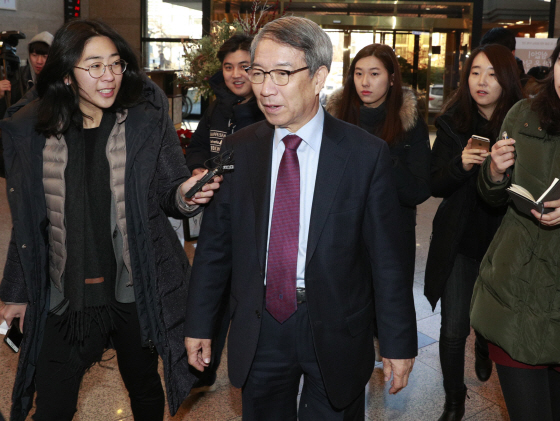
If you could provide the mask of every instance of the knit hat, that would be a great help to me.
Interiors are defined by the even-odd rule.
[[[54,37],[52,34],[46,31],[44,31],[34,36],[29,42],[29,44],[36,42],[41,42],[45,43],[50,47],[52,44]]]

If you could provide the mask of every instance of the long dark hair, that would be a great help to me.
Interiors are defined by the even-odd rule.
[[[554,67],[560,55],[560,44],[558,44],[553,52],[551,59],[551,66],[547,77],[541,82],[542,84],[539,91],[533,100],[531,105],[531,109],[538,114],[541,126],[546,130],[546,132],[552,135],[560,133],[560,98],[556,90],[556,86],[560,81],[554,81]]]
[[[360,59],[371,56],[375,57],[380,60],[387,71],[390,79],[394,83],[389,88],[385,102],[386,104],[386,111],[388,118],[386,118],[379,136],[389,144],[395,142],[403,131],[403,125],[399,115],[403,102],[402,80],[400,70],[396,56],[391,47],[383,44],[371,44],[361,49],[354,58],[349,69],[347,77],[344,86],[342,97],[341,106],[336,117],[340,119],[359,126],[361,100],[358,95],[354,81],[354,75],[356,64]]]
[[[469,78],[473,62],[478,54],[484,53],[492,65],[498,82],[502,89],[502,93],[498,99],[496,107],[489,121],[487,129],[495,138],[498,134],[508,110],[518,101],[524,97],[521,85],[516,62],[511,52],[506,47],[496,44],[488,44],[476,48],[464,64],[459,87],[443,107],[442,114],[452,109],[452,121],[459,132],[466,133],[473,128],[473,120],[478,112],[477,104],[470,94]]]
[[[137,58],[129,44],[115,31],[103,22],[90,20],[74,20],[67,23],[56,32],[47,60],[44,67],[38,76],[36,88],[40,99],[38,110],[38,121],[35,129],[46,136],[59,135],[65,132],[72,123],[79,127],[83,125],[83,118],[88,116],[83,115],[79,107],[80,98],[78,84],[74,74],[74,67],[80,59],[86,44],[92,38],[98,36],[104,36],[108,38],[114,43],[121,58],[128,62],[126,70],[123,74],[122,84],[115,100],[112,110],[120,110],[128,108],[138,103],[141,97],[143,84],[141,73]],[[67,86],[65,81],[67,77],[72,81]]]

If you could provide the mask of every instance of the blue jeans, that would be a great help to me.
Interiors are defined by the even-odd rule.
[[[450,275],[447,281],[441,300],[441,324],[439,348],[440,352],[440,360],[444,381],[444,387],[446,394],[458,394],[464,391],[464,361],[466,340],[470,333],[470,305],[474,286],[479,270],[480,262],[462,255],[458,254],[456,258]],[[477,340],[486,345],[484,338],[477,334]]]

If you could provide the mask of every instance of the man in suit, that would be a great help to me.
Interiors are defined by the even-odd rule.
[[[375,307],[386,382],[393,376],[391,394],[406,386],[417,351],[416,321],[412,293],[404,274],[399,240],[398,201],[392,176],[389,151],[385,142],[354,126],[333,118],[320,107],[319,95],[329,71],[332,58],[332,47],[329,37],[313,22],[299,17],[285,17],[269,23],[259,32],[252,44],[250,77],[256,97],[267,121],[254,124],[226,138],[221,150],[235,150],[235,170],[225,176],[220,191],[205,212],[192,272],[187,307],[186,347],[191,365],[200,371],[209,365],[212,332],[217,320],[220,299],[231,274],[231,324],[228,345],[228,367],[231,384],[242,388],[243,420],[364,420],[364,390],[374,368],[373,330]],[[301,374],[305,379],[298,411],[297,396]]]

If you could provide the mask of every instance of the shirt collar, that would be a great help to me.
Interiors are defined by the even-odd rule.
[[[324,119],[324,112],[323,108],[320,104],[318,110],[315,116],[295,133],[291,133],[288,129],[277,127],[275,129],[273,148],[276,149],[285,136],[291,134],[295,134],[298,136],[315,151],[319,151],[321,143]]]

